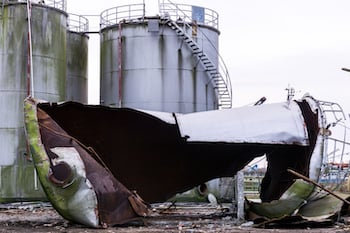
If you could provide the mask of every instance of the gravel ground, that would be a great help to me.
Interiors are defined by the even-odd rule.
[[[350,225],[344,224],[335,224],[329,227],[324,228],[312,227],[314,228],[284,229],[267,229],[255,228],[248,222],[239,224],[233,216],[229,206],[219,208],[201,204],[196,204],[184,205],[168,208],[170,203],[155,205],[153,211],[149,217],[125,226],[111,227],[104,229],[93,229],[80,225],[69,222],[61,217],[49,204],[43,203],[32,204],[4,205],[0,206],[0,232],[69,232],[73,233],[84,232],[88,233],[93,232],[102,232],[111,233],[115,232],[136,233],[140,232],[144,233],[167,232],[181,233],[214,232],[228,232],[232,233],[239,232],[263,233],[268,232],[276,232],[280,233],[295,232],[301,233],[312,232],[318,232],[322,233],[331,232],[335,233],[346,232],[350,232]]]

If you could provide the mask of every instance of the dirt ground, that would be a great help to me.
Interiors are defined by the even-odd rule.
[[[80,225],[69,222],[61,217],[48,203],[38,203],[26,204],[20,203],[16,205],[0,205],[0,232],[65,232],[76,233],[80,232],[89,233],[95,232],[116,233],[120,232],[131,233],[149,233],[164,232],[185,233],[212,232],[237,233],[235,232],[257,233],[274,232],[281,233],[294,232],[303,233],[310,232],[314,233],[318,232],[322,233],[331,232],[335,233],[346,232],[350,232],[350,224],[340,223],[333,224],[327,227],[304,227],[296,229],[290,228],[280,229],[268,229],[256,228],[249,222],[239,222],[233,217],[234,215],[229,206],[214,207],[204,204],[177,205],[173,206],[169,203],[154,205],[153,210],[150,216],[137,222],[134,222],[128,225],[115,227],[110,227],[106,229],[93,229]]]

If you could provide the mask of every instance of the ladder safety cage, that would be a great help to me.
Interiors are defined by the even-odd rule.
[[[346,123],[347,119],[340,105],[336,103],[326,101],[316,100],[322,112],[321,114],[323,123],[326,129],[321,129],[321,132],[324,136],[325,141],[324,145],[325,155],[322,166],[321,170],[321,174],[319,182],[324,185],[328,186],[329,188],[334,190],[339,188],[349,176],[350,166],[349,162],[350,154],[350,144],[348,138],[347,131],[349,128]]]
[[[159,2],[159,10],[161,15],[167,14],[172,20],[176,21],[180,19],[181,19],[189,23],[190,23],[194,20],[193,19],[192,15],[194,14],[193,9],[193,7],[198,8],[202,8],[204,13],[202,21],[197,23],[204,25],[212,27],[218,30],[219,30],[219,21],[218,23],[219,16],[217,12],[213,10],[206,8],[194,6],[193,5],[172,3],[170,0],[163,0]]]
[[[200,32],[213,48],[218,57],[218,65],[212,62],[203,50],[203,48],[186,32],[195,30],[193,27],[193,18],[188,15],[192,15],[192,7],[194,6],[183,4],[175,4],[168,0],[164,0],[158,3],[162,21],[175,31],[178,36],[186,43],[192,52],[198,59],[200,61],[209,77],[209,81],[208,84],[211,83],[217,94],[218,98],[218,104],[220,109],[228,109],[232,107],[232,89],[230,77],[226,66],[216,47],[213,44],[208,36],[198,27],[195,29]],[[203,7],[205,16],[203,22],[197,23],[209,26],[218,29],[218,15],[216,12]]]

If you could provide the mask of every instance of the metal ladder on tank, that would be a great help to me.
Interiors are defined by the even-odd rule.
[[[232,106],[232,92],[231,88],[230,79],[227,71],[225,76],[221,75],[218,68],[209,58],[200,46],[193,40],[191,36],[187,34],[185,30],[184,30],[174,21],[165,15],[161,18],[163,23],[167,25],[176,32],[177,36],[183,40],[188,46],[192,52],[192,54],[196,56],[204,67],[206,72],[209,77],[209,82],[211,82],[215,91],[216,91],[218,98],[218,105],[220,109],[230,109]],[[180,21],[184,24],[184,28],[188,28],[191,32],[193,30],[192,26],[184,21]]]

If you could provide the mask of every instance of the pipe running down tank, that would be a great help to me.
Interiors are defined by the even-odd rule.
[[[232,109],[183,114],[147,111],[125,108],[113,108],[80,104],[75,102],[53,103],[42,102],[29,98],[25,100],[25,124],[28,143],[42,186],[55,209],[65,218],[92,227],[100,227],[121,224],[146,215],[148,210],[148,203],[164,201],[178,193],[183,192],[214,178],[223,177],[231,177],[256,157],[267,155],[268,167],[262,184],[260,196],[263,202],[269,202],[280,198],[285,191],[292,186],[296,178],[286,170],[291,169],[317,181],[321,166],[323,153],[322,148],[323,138],[319,132],[324,129],[317,103],[313,98],[308,96],[298,101],[244,107]]]

